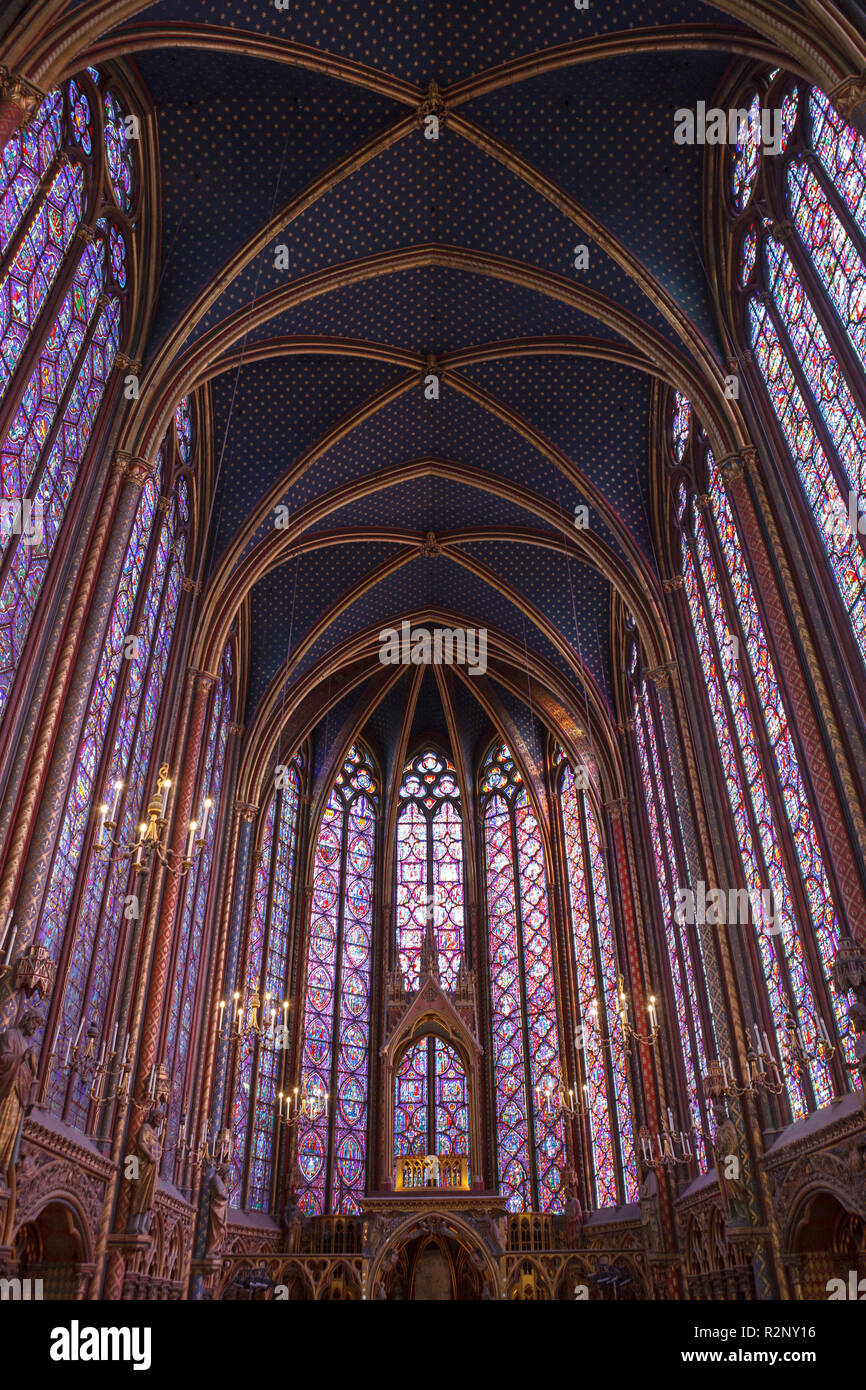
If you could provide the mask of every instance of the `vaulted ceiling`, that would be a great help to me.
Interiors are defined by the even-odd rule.
[[[712,100],[736,64],[775,59],[771,42],[718,7],[691,0],[593,0],[581,11],[568,1],[292,0],[288,11],[240,0],[165,0],[145,7],[94,44],[93,61],[122,57],[134,64],[156,111],[162,226],[158,293],[144,371],[209,383],[216,479],[204,580],[205,612],[247,606],[250,664],[245,723],[312,737],[322,749],[366,725],[384,759],[394,755],[411,679],[378,664],[376,633],[409,617],[450,620],[490,630],[490,671],[483,680],[448,672],[449,711],[432,672],[418,684],[409,727],[447,729],[449,713],[471,744],[483,737],[492,717],[530,744],[569,710],[572,723],[613,717],[611,598],[617,588],[632,611],[662,612],[661,586],[650,523],[650,402],[667,372],[722,373],[723,356],[702,259],[703,149],[673,144],[674,110]],[[438,140],[424,138],[424,100],[442,118]],[[424,376],[440,375],[439,399],[425,398]],[[273,508],[288,507],[289,529],[275,532]],[[575,507],[589,505],[589,530],[574,527]],[[589,245],[589,267],[575,269],[575,246]],[[289,269],[275,266],[277,244],[288,247]]]

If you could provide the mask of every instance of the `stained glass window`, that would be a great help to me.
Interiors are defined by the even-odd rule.
[[[148,780],[160,703],[167,673],[184,570],[186,539],[181,513],[181,480],[160,526],[156,529],[158,482],[150,478],[145,486],[129,542],[96,674],[47,886],[41,924],[41,940],[57,961],[79,882],[81,886],[56,1038],[56,1050],[61,1057],[82,1020],[104,1033],[111,987],[141,905],[129,860],[108,853],[108,841],[100,842],[97,831],[98,807],[104,796],[112,803],[119,782],[116,840],[131,841],[151,788]],[[67,1097],[58,1069],[51,1097],[52,1106],[80,1126],[86,1122],[88,1105],[86,1089],[74,1080]]]
[[[358,1213],[365,1188],[368,1078],[370,1043],[370,989],[374,858],[378,785],[371,759],[360,745],[352,746],[336,779],[319,827],[314,860],[312,901],[307,948],[300,1082],[301,1096],[322,1098],[298,1124],[299,1203],[306,1214]]]
[[[437,1036],[421,1038],[406,1050],[396,1069],[394,1085],[394,1156],[437,1154],[442,1157],[454,1154],[469,1157],[468,1087],[464,1064],[456,1049]]]
[[[563,1127],[560,1115],[548,1112],[543,1093],[559,1087],[560,1075],[557,1010],[543,848],[538,823],[521,776],[509,748],[501,743],[488,754],[481,776],[484,834],[493,1061],[499,1190],[510,1211],[535,1210],[562,1211],[561,1178],[566,1161]]]
[[[597,1208],[638,1200],[638,1193],[628,1086],[628,1063],[618,1019],[619,993],[607,878],[595,812],[584,788],[579,788],[572,767],[563,761],[559,773],[559,805],[564,839],[576,988],[581,1102],[586,1109],[594,1203]]]
[[[632,649],[633,720],[661,918],[665,941],[670,991],[680,1042],[688,1109],[679,1128],[690,1136],[689,1144],[703,1173],[708,1167],[707,1145],[699,1139],[711,1131],[701,1081],[708,1059],[716,1056],[711,1011],[706,989],[699,928],[697,922],[676,922],[677,891],[690,882],[682,851],[683,836],[680,826],[680,812],[656,697],[638,675],[635,644]]]
[[[844,1001],[835,994],[830,972],[840,933],[835,906],[787,712],[733,513],[711,454],[704,451],[709,485],[705,508],[692,507],[682,562],[685,590],[713,719],[750,902],[750,916],[762,965],[770,1014],[793,1113],[801,1117],[813,1104],[826,1105],[833,1097],[833,1080],[820,1042],[819,1019],[830,1031],[844,1027]],[[796,1058],[794,1026],[817,1057],[806,1066]],[[761,723],[770,754],[769,764],[762,754]]]
[[[418,987],[422,945],[428,920],[432,922],[440,983],[445,990],[454,990],[464,947],[464,927],[462,825],[455,768],[447,759],[430,749],[415,757],[404,769],[397,822],[397,951],[405,989],[414,991]]]
[[[232,650],[227,645],[220,669],[220,677],[215,689],[204,749],[196,812],[198,827],[205,827],[201,842],[202,848],[183,885],[182,909],[175,937],[170,973],[169,1007],[163,1055],[172,1083],[166,1133],[165,1152],[176,1153],[181,1120],[186,1118],[187,1132],[191,1132],[196,1118],[187,1112],[194,1082],[192,1047],[197,994],[205,945],[205,924],[212,879],[228,735],[232,717]]]
[[[794,79],[780,79],[767,103],[782,108],[785,158],[767,161],[761,177],[775,181],[777,200],[789,210],[790,222],[780,225],[734,217],[731,236],[738,255],[744,329],[773,411],[778,431],[791,459],[827,555],[828,565],[861,656],[866,660],[866,539],[856,523],[866,504],[866,428],[861,405],[866,369],[866,142],[844,123],[818,88],[803,94]],[[732,178],[740,167],[737,154],[732,158]]]
[[[0,444],[0,716],[5,711],[66,513],[92,437],[97,414],[106,395],[123,332],[123,301],[128,288],[128,239],[133,230],[111,205],[90,230],[80,224],[85,208],[93,215],[91,184],[100,182],[98,166],[92,155],[92,110],[85,77],[47,95],[31,123],[4,147],[0,177],[0,251],[7,253],[0,281],[0,394],[8,423]]]
[[[300,795],[300,772],[297,762],[278,769],[276,788],[265,813],[253,886],[246,975],[246,1023],[250,1021],[253,1006],[257,1009],[258,1030],[250,1028],[241,1039],[238,1077],[233,1115],[234,1145],[231,1203],[262,1211],[270,1210],[277,1134],[277,1101],[287,1045],[289,945],[295,889],[296,852]]]

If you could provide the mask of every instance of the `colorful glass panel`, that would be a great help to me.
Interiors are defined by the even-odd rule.
[[[24,129],[15,134],[3,148],[0,164],[0,254],[7,250],[26,212],[34,200],[42,181],[59,151],[61,142],[63,103],[60,91],[56,89],[46,96],[33,119]]]

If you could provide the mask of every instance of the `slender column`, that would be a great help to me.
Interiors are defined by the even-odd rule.
[[[3,921],[11,908],[19,882],[17,917],[19,947],[33,938],[72,771],[104,635],[143,486],[152,470],[145,461],[120,453],[112,466],[108,485],[58,659],[12,832],[0,888],[0,913]]]
[[[145,965],[141,972],[141,982],[132,1032],[138,1034],[139,1018],[141,1023],[134,1095],[142,1102],[145,1096],[149,1074],[158,1061],[157,1050],[173,932],[182,879],[176,872],[164,871],[164,885],[155,928],[149,976]],[[217,678],[190,667],[184,693],[183,708],[178,730],[187,729],[183,744],[185,750],[174,809],[170,851],[173,864],[182,858],[185,852],[210,688]],[[104,1298],[113,1299],[121,1297],[125,1259],[117,1244],[109,1253]],[[121,1181],[120,1173],[114,1225],[118,1237],[123,1233],[129,1213],[130,1185]],[[131,1153],[147,1112],[147,1105],[140,1103],[131,1107],[125,1150]]]
[[[846,827],[846,814],[839,797],[799,655],[796,650],[756,504],[746,479],[746,468],[757,452],[751,450],[718,462],[740,523],[744,540],[755,570],[755,578],[771,627],[778,662],[790,700],[817,807],[830,852],[842,903],[854,938],[866,946],[866,904],[863,880]],[[861,849],[866,848],[866,826],[855,795],[847,761],[815,663],[803,616],[795,611],[806,667],[811,673],[827,736],[832,743],[838,775],[853,793],[848,799],[847,812],[860,835]],[[775,529],[758,475],[753,471],[753,481],[771,534]],[[786,564],[782,545],[774,546],[780,565]],[[794,607],[793,584],[788,590]]]

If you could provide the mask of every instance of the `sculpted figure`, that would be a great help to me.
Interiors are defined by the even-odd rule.
[[[228,1172],[228,1165],[219,1165],[214,1169],[209,1181],[209,1204],[206,1254],[210,1255],[216,1252],[224,1237],[227,1222],[228,1190],[226,1179]]]
[[[132,1202],[127,1230],[131,1233],[148,1233],[161,1153],[158,1134],[160,1116],[156,1110],[149,1111],[136,1139],[136,1156],[138,1160],[138,1177],[132,1181]]]
[[[440,1164],[438,1156],[434,1154],[427,1154],[424,1159],[424,1181],[425,1185],[438,1185],[440,1177]]]
[[[714,1116],[716,1120],[716,1127],[713,1138],[713,1149],[719,1187],[726,1219],[737,1224],[749,1224],[748,1190],[741,1176],[742,1164],[736,1127],[727,1115],[721,1102],[714,1102]]]
[[[31,1092],[37,1071],[39,1053],[29,1042],[41,1024],[40,1015],[34,1010],[27,1010],[19,1022],[0,1033],[0,1173],[7,1174],[16,1157],[23,1120],[31,1100]]]

